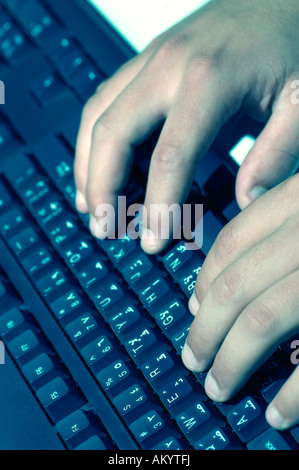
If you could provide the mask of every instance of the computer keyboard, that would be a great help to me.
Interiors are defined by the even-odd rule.
[[[201,250],[187,251],[184,241],[174,241],[162,255],[150,256],[142,251],[138,242],[127,234],[115,240],[96,240],[89,232],[89,217],[76,212],[73,158],[81,108],[58,132],[51,132],[32,147],[18,154],[17,165],[10,165],[0,178],[0,247],[8,264],[0,262],[0,334],[7,352],[13,359],[66,449],[114,450],[119,449],[186,450],[299,449],[299,427],[282,433],[271,429],[265,419],[265,408],[292,370],[286,345],[282,345],[235,398],[225,403],[213,403],[204,392],[205,373],[190,373],[183,365],[180,355],[193,319],[187,305],[203,262],[219,231],[238,211],[234,196],[234,174],[215,156],[204,161],[216,162],[212,172],[198,172],[189,199],[204,204],[204,242]],[[83,103],[105,76],[101,69],[84,53],[84,49],[61,29],[60,21],[40,2],[33,0],[6,0],[9,10],[0,9],[0,56],[13,67],[31,47],[41,47],[51,66],[31,82],[28,92],[37,105],[46,109],[68,89]],[[143,202],[146,180],[146,172],[141,161],[133,170],[132,178],[126,190],[127,202]],[[0,119],[0,147],[10,141],[21,142],[6,116]]]

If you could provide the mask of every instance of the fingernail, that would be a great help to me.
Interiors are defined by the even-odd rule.
[[[219,401],[223,400],[222,399],[222,392],[218,384],[211,371],[209,371],[205,381],[205,388],[206,392],[212,400]]]
[[[258,185],[254,187],[249,191],[248,195],[251,201],[253,201],[257,199],[261,196],[267,192],[267,189],[261,186]]]
[[[154,252],[158,249],[159,245],[159,241],[158,237],[154,234],[154,232],[147,228],[142,230],[141,241],[141,245],[142,247],[145,251]]]
[[[77,191],[76,194],[76,206],[78,210],[79,211],[84,213],[88,211],[86,200],[82,192],[81,191]]]
[[[267,420],[272,427],[279,429],[285,429],[287,426],[284,418],[279,411],[274,405],[269,405],[266,412],[266,416]]]
[[[193,293],[189,300],[188,306],[191,313],[191,314],[195,316],[198,312],[200,307],[200,304],[195,294],[196,293]]]
[[[189,345],[186,342],[182,351],[182,360],[184,364],[187,368],[188,369],[195,372],[200,372],[202,369],[200,364]]]

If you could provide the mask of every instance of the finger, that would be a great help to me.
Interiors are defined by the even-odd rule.
[[[187,341],[188,347],[187,353],[183,350],[182,357],[187,363],[190,347],[198,363],[198,370],[203,371],[209,367],[227,334],[240,314],[250,302],[280,280],[291,273],[299,267],[299,260],[294,255],[294,250],[299,252],[299,241],[295,224],[288,222],[271,235],[260,242],[243,255],[220,274],[212,284],[202,303],[190,329]]]
[[[88,172],[88,168],[92,131],[95,123],[101,114],[105,111],[124,88],[130,83],[143,67],[148,55],[144,53],[132,59],[121,67],[110,79],[104,82],[98,87],[97,91],[87,102],[83,110],[79,131],[77,139],[74,169],[75,179],[77,191],[76,198],[76,203],[78,211],[87,212],[88,210],[85,194]]]
[[[299,166],[299,141],[298,137],[299,129],[299,111],[298,107],[292,103],[291,96],[292,91],[289,83],[287,83],[276,104],[271,117],[267,125],[258,138],[254,146],[247,156],[240,169],[237,176],[236,189],[236,194],[239,205],[242,209],[258,197],[296,172]]]
[[[284,430],[293,426],[299,423],[299,396],[298,392],[299,386],[299,369],[297,366],[292,374],[282,387],[272,402],[271,402],[266,411],[266,418],[271,426],[280,430]]]
[[[169,83],[169,77],[161,75],[158,79],[154,79],[151,73],[145,68],[118,96],[97,121],[93,129],[91,142],[86,193],[89,212],[91,216],[91,231],[99,237],[109,234],[109,227],[105,234],[101,234],[101,229],[95,216],[100,216],[102,207],[110,206],[116,208],[117,196],[127,183],[131,167],[134,147],[147,138],[160,123],[167,113],[170,100]]]
[[[225,79],[220,68],[216,71],[205,64],[201,64],[196,67],[191,67],[185,74],[169,113],[151,160],[145,203],[147,217],[142,221],[152,235],[142,239],[142,248],[149,253],[156,253],[162,250],[169,242],[176,227],[168,226],[170,216],[166,209],[174,204],[180,206],[186,199],[193,181],[195,168],[198,161],[205,154],[212,143],[219,129],[236,110],[239,106],[238,93],[232,93],[230,80]],[[162,222],[166,223],[164,234],[161,228]]]
[[[226,337],[207,376],[205,384],[206,394],[215,401],[225,401],[238,392],[258,368],[276,349],[279,343],[290,337],[298,331],[299,327],[298,305],[299,299],[298,285],[299,279],[299,270],[296,270],[279,282],[269,288],[249,305],[238,318]]]
[[[269,191],[240,213],[237,217],[227,224],[219,234],[206,259],[198,275],[194,293],[196,297],[198,306],[201,303],[212,283],[220,273],[260,241],[268,236],[282,225],[290,215],[290,211],[298,210],[298,204],[295,204],[291,210],[289,201],[294,199],[294,195],[299,183],[299,175],[295,175]],[[191,305],[197,305],[192,299]]]

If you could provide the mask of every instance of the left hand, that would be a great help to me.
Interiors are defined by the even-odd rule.
[[[205,384],[207,394],[215,401],[226,401],[239,391],[249,378],[276,349],[279,344],[298,333],[299,340],[299,174],[296,174],[252,203],[222,230],[207,257],[198,277],[194,293],[189,302],[190,311],[196,315],[190,330],[182,356],[184,364],[193,371],[204,371],[210,368]],[[266,417],[270,425],[279,429],[284,429],[299,423],[299,368],[296,368],[267,409]]]

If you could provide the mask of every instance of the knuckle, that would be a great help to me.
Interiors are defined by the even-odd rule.
[[[164,66],[166,61],[175,53],[183,48],[187,42],[189,38],[188,34],[184,33],[180,33],[182,34],[177,34],[167,39],[161,44],[161,39],[158,38],[156,43],[152,45],[153,48],[159,46],[151,60],[151,66],[154,68],[160,68],[162,64]]]
[[[277,329],[278,320],[274,310],[264,303],[261,302],[256,305],[253,305],[247,308],[247,309],[244,313],[244,321],[246,330],[251,334],[266,337],[273,334]]]
[[[182,150],[181,150],[180,146],[175,143],[164,143],[157,146],[155,151],[153,157],[154,162],[163,170],[169,171],[177,168]]]
[[[224,303],[233,302],[237,300],[242,294],[243,283],[242,278],[236,269],[231,268],[221,273],[216,279],[213,284],[213,296],[218,303]]]
[[[104,138],[106,138],[112,135],[114,131],[113,130],[112,120],[109,112],[107,111],[102,114],[99,117],[95,123],[93,127],[92,134],[92,141],[95,142]]]
[[[215,251],[216,257],[220,256],[224,259],[230,259],[236,250],[238,245],[237,236],[237,232],[234,227],[232,223],[228,223],[220,232],[217,237],[215,243]]]

